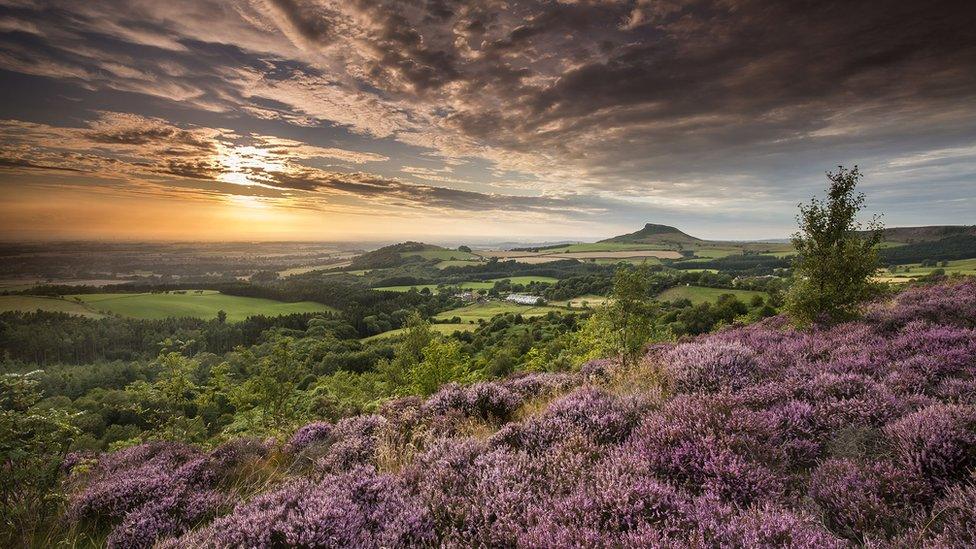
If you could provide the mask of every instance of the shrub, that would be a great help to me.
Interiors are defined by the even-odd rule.
[[[92,471],[87,486],[72,499],[69,511],[70,517],[109,527],[108,543],[110,547],[150,547],[159,539],[181,533],[230,506],[231,496],[218,490],[219,481],[244,461],[262,458],[268,449],[265,445],[251,441],[240,441],[219,448],[208,454],[182,444],[157,442],[137,446],[102,456]]]
[[[970,468],[976,466],[976,408],[959,405],[936,404],[913,413],[886,426],[885,430],[898,456],[907,467],[929,481],[937,488],[943,488],[964,478]]]
[[[679,345],[665,357],[665,362],[673,380],[675,392],[700,392],[710,393],[722,390],[736,390],[749,385],[753,377],[755,369],[755,353],[750,349],[737,343],[706,340],[701,342],[687,343]]]
[[[215,520],[210,526],[183,539],[169,542],[169,547],[201,546],[214,547],[262,547],[285,546],[316,547],[406,547],[428,545],[435,539],[432,524],[424,506],[391,476],[378,474],[370,468],[357,468],[344,474],[325,477],[319,484],[306,479],[299,479],[237,507],[230,515]]]
[[[864,543],[866,537],[876,534],[882,538],[892,535],[923,511],[929,496],[928,488],[923,480],[913,473],[883,461],[860,464],[850,460],[829,460],[820,466],[814,473],[810,481],[809,495],[821,508],[827,525],[834,531],[855,542]]]
[[[444,414],[455,412],[467,417],[471,417],[487,421],[507,421],[522,403],[522,399],[507,388],[500,384],[492,382],[482,382],[467,386],[463,386],[453,383],[446,385],[427,400],[423,407],[426,411],[437,414]]]
[[[936,549],[955,548],[962,549],[976,546],[976,485],[972,478],[968,484],[952,488],[941,500],[936,503],[930,515],[932,519],[930,525],[919,534],[927,537],[922,545],[927,548]]]
[[[288,452],[296,453],[302,451],[314,444],[327,441],[333,436],[334,427],[331,423],[325,422],[313,422],[302,427],[295,432],[285,447]]]

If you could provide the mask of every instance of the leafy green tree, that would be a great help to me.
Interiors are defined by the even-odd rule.
[[[424,349],[435,339],[435,333],[431,330],[429,322],[425,321],[419,313],[413,312],[407,317],[406,328],[403,338],[397,347],[393,360],[381,362],[377,365],[377,369],[384,377],[391,394],[400,395],[410,394],[411,373],[414,369],[423,359]]]
[[[855,189],[862,176],[856,165],[851,171],[840,167],[836,173],[828,172],[829,185],[826,202],[815,197],[807,204],[800,204],[798,217],[799,230],[793,237],[792,242],[797,251],[793,264],[794,282],[786,301],[786,309],[798,325],[804,326],[813,323],[830,323],[849,320],[857,316],[862,303],[878,294],[879,286],[871,280],[879,266],[878,249],[882,236],[882,226],[877,215],[867,224],[868,235],[857,234],[863,227],[856,219],[858,213],[863,209],[865,198],[863,194],[855,194]]]
[[[0,547],[28,546],[45,522],[51,518],[63,496],[58,489],[59,468],[72,441],[80,432],[73,424],[74,414],[61,408],[46,408],[38,406],[41,395],[34,372],[26,374],[5,374],[0,377]]]
[[[160,355],[156,362],[161,370],[155,382],[137,381],[126,387],[126,392],[133,397],[133,411],[151,427],[141,438],[159,438],[178,441],[200,441],[206,438],[206,430],[202,419],[196,413],[197,400],[202,391],[195,378],[200,363],[177,352],[170,352]]]
[[[632,364],[639,358],[645,344],[654,339],[670,337],[667,327],[657,326],[656,319],[659,311],[657,306],[650,296],[653,282],[650,268],[645,263],[635,267],[621,266],[615,273],[610,297],[606,305],[599,307],[585,321],[579,331],[575,333],[568,352],[574,365],[578,365],[592,359],[619,356],[625,364]]]
[[[411,369],[411,393],[423,396],[428,396],[436,392],[441,385],[453,381],[463,382],[469,381],[471,376],[467,366],[467,359],[462,355],[460,344],[457,340],[448,340],[444,341],[434,339],[423,350],[423,359]]]
[[[265,433],[276,433],[300,419],[302,407],[298,404],[302,397],[299,387],[309,369],[299,360],[294,350],[294,340],[290,337],[277,337],[271,344],[271,351],[264,356],[251,358],[249,369],[243,382],[228,393],[237,410],[248,415],[245,422]]]
[[[344,371],[339,371],[331,375],[324,376],[307,392],[307,407],[310,417],[325,418],[335,421],[344,417],[367,413],[376,409],[388,394],[382,378],[375,372],[356,373]]]
[[[573,366],[579,366],[590,360],[619,355],[620,351],[617,338],[613,331],[612,312],[609,306],[605,306],[596,309],[594,313],[588,317],[579,330],[574,335],[571,348]]]
[[[654,319],[657,309],[650,298],[651,280],[651,273],[646,263],[635,267],[622,267],[616,271],[609,305],[611,334],[613,344],[619,352],[625,364],[633,363],[640,355],[642,349],[655,332]]]

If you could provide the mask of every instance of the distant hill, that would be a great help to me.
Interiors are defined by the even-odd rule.
[[[428,252],[444,251],[445,249],[439,246],[418,242],[409,241],[383,247],[366,253],[355,258],[348,268],[354,270],[390,268],[412,263],[418,263],[426,260],[421,254]]]
[[[691,236],[674,227],[660,224],[647,223],[641,230],[631,233],[617,236],[599,241],[602,243],[622,243],[645,244],[686,244],[702,242],[702,240]]]
[[[883,232],[883,240],[887,242],[910,244],[924,242],[934,242],[950,237],[965,236],[976,237],[976,225],[967,226],[961,225],[939,225],[935,226],[905,227],[898,227],[886,228]]]

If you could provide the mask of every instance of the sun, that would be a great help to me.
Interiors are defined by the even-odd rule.
[[[267,183],[275,174],[287,171],[286,159],[269,150],[253,146],[222,145],[218,150],[215,156],[215,162],[220,171],[217,179],[223,182],[245,186],[260,186],[269,187]]]
[[[233,205],[250,209],[255,209],[260,210],[269,208],[271,206],[259,197],[244,195],[228,195],[226,198],[229,203]]]

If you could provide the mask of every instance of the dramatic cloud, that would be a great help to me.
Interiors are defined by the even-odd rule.
[[[789,224],[791,204],[820,188],[822,171],[840,163],[861,163],[878,206],[890,211],[889,219],[905,223],[962,222],[974,206],[972,149],[976,139],[976,11],[968,2],[703,0],[599,0],[506,2],[501,0],[206,0],[69,2],[65,0],[0,0],[0,69],[76,88],[81,99],[73,112],[80,126],[59,140],[59,130],[35,125],[15,139],[8,130],[0,168],[16,171],[80,169],[108,176],[171,177],[263,186],[271,189],[347,194],[404,207],[535,208],[571,203],[621,216],[607,222],[620,225],[663,211],[719,216],[774,208],[783,225]],[[17,104],[34,108],[68,92],[53,85],[36,99],[18,97]],[[105,110],[154,114],[150,117],[96,114]],[[204,116],[210,129],[189,126],[196,116]],[[378,164],[367,171],[347,165]],[[922,216],[925,205],[940,216]],[[323,162],[346,163],[346,170]]]
[[[568,204],[559,199],[481,193],[406,182],[361,171],[341,171],[309,165],[314,161],[331,160],[359,164],[387,161],[387,157],[378,154],[312,146],[293,140],[256,134],[243,136],[226,129],[193,127],[180,128],[159,119],[103,111],[98,118],[82,128],[68,128],[0,119],[0,142],[5,152],[0,155],[0,168],[23,173],[45,171],[78,173],[99,179],[138,182],[152,181],[165,186],[174,179],[257,187],[283,192],[299,208],[340,194],[384,207],[444,211],[508,211],[557,213]],[[304,201],[287,191],[304,191],[316,194]]]

